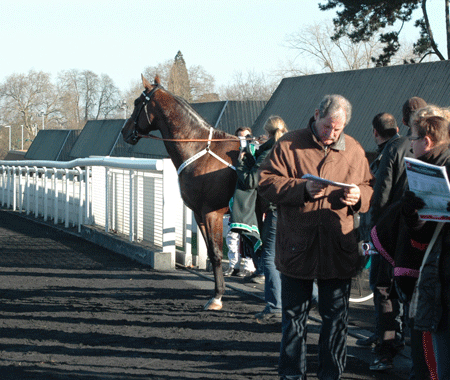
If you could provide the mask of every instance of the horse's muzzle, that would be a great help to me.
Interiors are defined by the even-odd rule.
[[[127,135],[124,128],[122,131],[122,135],[125,142],[131,145],[135,145],[139,141],[140,137],[136,129],[133,129],[131,133],[127,133]]]

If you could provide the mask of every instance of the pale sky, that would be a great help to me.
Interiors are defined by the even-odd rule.
[[[233,73],[253,71],[266,74],[278,67],[280,63],[295,55],[293,51],[284,46],[287,35],[299,31],[303,26],[332,19],[335,11],[323,12],[318,9],[319,0],[144,0],[117,0],[113,1],[97,0],[62,1],[58,0],[2,0],[0,6],[0,82],[13,73],[26,74],[31,69],[51,73],[54,81],[59,71],[73,69],[90,70],[99,75],[103,73],[111,77],[120,90],[127,90],[131,82],[139,79],[145,67],[156,65],[174,57],[180,49],[188,66],[199,65],[216,78],[216,88],[232,81]],[[434,33],[444,52],[444,2],[440,0],[428,0],[431,23],[439,21]],[[411,35],[411,41],[416,39],[416,35]]]

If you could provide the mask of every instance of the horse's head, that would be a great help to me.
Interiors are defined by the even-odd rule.
[[[155,77],[154,85],[150,84],[148,80],[141,74],[144,90],[140,96],[134,101],[134,109],[130,117],[126,122],[122,130],[123,139],[129,144],[134,145],[138,142],[142,135],[147,135],[150,131],[158,129],[153,125],[155,120],[154,105],[152,99],[156,91],[161,88],[160,80],[158,76]]]

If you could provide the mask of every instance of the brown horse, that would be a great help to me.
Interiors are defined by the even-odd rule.
[[[142,80],[145,90],[135,102],[135,109],[123,128],[122,133],[125,142],[135,145],[140,139],[154,130],[160,130],[168,153],[178,171],[181,195],[184,202],[193,212],[198,225],[206,242],[208,256],[213,268],[215,283],[215,296],[205,305],[204,310],[219,310],[223,307],[221,299],[225,291],[224,277],[222,269],[223,247],[223,216],[228,210],[229,200],[233,195],[236,183],[236,174],[232,165],[237,161],[239,150],[239,139],[222,131],[215,130],[183,99],[172,94],[161,87],[159,77],[156,77],[153,86],[142,75]]]

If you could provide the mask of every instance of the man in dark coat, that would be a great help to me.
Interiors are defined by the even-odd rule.
[[[369,232],[387,206],[401,196],[406,185],[406,173],[404,169],[403,157],[412,155],[411,149],[406,149],[403,139],[398,133],[398,126],[393,115],[386,113],[380,113],[374,117],[372,123],[374,139],[378,146],[378,155],[371,165],[371,169],[376,179],[371,205],[369,212],[361,215],[362,239],[369,241]],[[392,367],[394,357],[404,345],[401,333],[400,302],[396,299],[389,299],[385,290],[390,288],[390,277],[378,276],[387,270],[392,271],[391,267],[378,255],[373,255],[371,259],[370,278],[370,285],[374,295],[375,317],[375,335],[368,338],[358,340],[357,345],[368,346],[373,342],[377,343],[376,351],[377,357],[370,367],[371,370],[384,370]],[[382,268],[384,263],[386,268]]]
[[[378,162],[374,190],[371,207],[367,219],[369,230],[376,224],[389,206],[400,199],[407,187],[407,181],[404,161],[404,157],[412,157],[412,152],[408,136],[411,132],[408,130],[407,136],[396,135],[388,141],[384,147]],[[392,367],[393,357],[403,345],[401,334],[401,323],[400,319],[401,305],[398,299],[387,300],[386,296],[382,296],[376,286],[379,275],[385,268],[379,268],[385,262],[378,256],[373,256],[371,265],[370,280],[371,287],[374,292],[375,315],[376,323],[375,334],[366,339],[357,340],[357,345],[367,346],[377,342],[377,357],[370,367],[373,370],[384,370]],[[418,97],[411,97],[402,106],[402,123],[409,127],[410,117],[414,111],[427,105],[425,101]],[[388,307],[392,311],[388,313],[382,313],[383,308]],[[382,287],[389,286],[385,283],[377,284]],[[395,332],[395,334],[387,333],[386,330]],[[380,277],[386,280],[386,275]],[[386,301],[391,305],[385,305]]]

